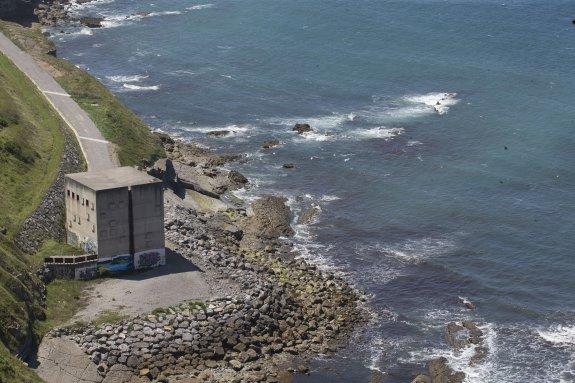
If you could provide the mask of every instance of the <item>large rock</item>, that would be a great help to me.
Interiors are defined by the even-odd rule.
[[[270,240],[274,240],[280,237],[288,237],[294,235],[294,230],[290,227],[291,217],[291,212],[289,208],[285,203],[288,199],[281,197],[267,195],[257,200],[252,205],[253,214],[244,224],[244,236],[241,243],[244,248],[259,249],[265,247],[265,243]]]
[[[445,357],[441,357],[432,360],[428,363],[427,367],[431,378],[433,383],[462,383],[465,378],[465,373],[458,371],[457,372],[447,365],[447,360]]]
[[[80,18],[80,23],[90,28],[98,28],[102,27],[102,23],[104,20],[104,18],[98,17],[84,17]]]
[[[216,168],[206,169],[190,166],[176,162],[173,162],[178,184],[187,189],[193,190],[211,197],[217,198],[229,190],[235,190],[241,188],[247,183],[247,179],[237,171],[230,172]]]
[[[298,134],[302,134],[308,132],[313,131],[313,130],[309,124],[305,123],[297,123],[292,129],[292,131],[296,131]]]
[[[263,142],[262,147],[264,149],[269,149],[277,146],[280,145],[280,141],[277,139],[271,139]]]
[[[210,131],[206,133],[208,136],[217,137],[223,137],[228,135],[232,132],[229,130],[213,130],[215,131]]]

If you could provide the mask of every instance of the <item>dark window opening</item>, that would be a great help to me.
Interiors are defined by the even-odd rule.
[[[79,195],[76,195],[76,200],[79,201]]]
[[[86,206],[89,206],[89,200],[87,199],[85,200]]]
[[[75,194],[76,193],[72,192],[72,198],[75,198]]]
[[[68,198],[70,195],[70,191],[68,188],[67,193]]]

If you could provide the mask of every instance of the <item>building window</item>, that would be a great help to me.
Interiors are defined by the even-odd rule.
[[[81,219],[82,218],[78,217],[78,222],[79,226],[81,223]]]
[[[86,199],[82,198],[82,206],[86,205],[85,204],[85,200]]]
[[[89,206],[89,201],[87,198],[85,201],[86,206]]]
[[[79,194],[76,195],[76,200],[79,201]]]
[[[70,191],[68,188],[67,192],[67,196],[70,197]]]
[[[75,198],[75,194],[73,191],[72,193],[72,198],[74,199]]]
[[[89,223],[90,219],[90,215],[88,212],[87,216],[87,220]]]
[[[95,225],[93,225],[92,227],[92,231],[94,234],[95,230]]]

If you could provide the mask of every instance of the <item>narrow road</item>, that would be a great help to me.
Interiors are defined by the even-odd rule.
[[[10,59],[35,85],[75,134],[77,138],[87,163],[89,171],[105,169],[115,167],[118,162],[115,155],[110,142],[106,141],[94,123],[87,114],[55,80],[50,74],[36,63],[33,57],[19,49],[13,42],[0,32],[0,52]]]

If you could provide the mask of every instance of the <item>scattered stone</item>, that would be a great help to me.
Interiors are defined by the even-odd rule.
[[[283,164],[282,167],[285,169],[291,169],[295,168],[295,165],[292,163],[285,163],[287,164]]]

